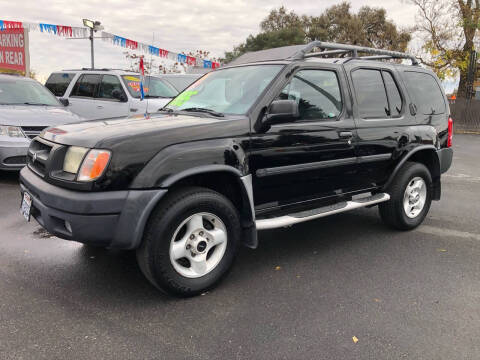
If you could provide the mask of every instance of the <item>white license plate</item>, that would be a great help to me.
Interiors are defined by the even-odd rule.
[[[28,223],[30,220],[30,212],[32,203],[32,199],[30,195],[26,192],[24,192],[21,206],[21,212],[22,214],[25,218]]]

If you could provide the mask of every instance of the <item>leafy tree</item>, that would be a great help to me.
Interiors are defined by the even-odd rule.
[[[261,31],[257,36],[250,35],[244,43],[234,47],[233,51],[224,53],[227,62],[247,52],[282,46],[301,44],[316,40],[374,47],[400,51],[405,51],[411,37],[407,30],[399,30],[393,22],[387,19],[385,9],[380,8],[362,7],[358,13],[353,13],[349,2],[343,2],[328,8],[319,16],[299,15],[283,7],[273,10],[260,24]]]
[[[467,76],[471,50],[475,50],[475,44],[479,42],[480,16],[480,0],[411,0],[418,8],[416,31],[423,41],[421,52],[418,56],[423,63],[433,69],[437,74],[442,79],[460,74],[460,82],[458,92],[458,97],[465,97],[467,93]]]

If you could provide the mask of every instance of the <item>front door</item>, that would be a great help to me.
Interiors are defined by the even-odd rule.
[[[347,91],[339,84],[344,83],[341,67],[332,64],[319,68],[301,68],[292,75],[276,99],[292,99],[298,103],[300,118],[289,122],[275,125],[252,134],[249,164],[253,179],[255,205],[257,212],[273,210],[285,205],[306,204],[318,200],[337,200],[338,196],[358,189],[356,180],[355,133],[354,121],[347,108]]]

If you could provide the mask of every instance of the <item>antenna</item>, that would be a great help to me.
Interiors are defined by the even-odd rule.
[[[153,55],[151,51],[150,53],[150,70],[151,72],[153,61]],[[145,113],[145,117],[147,117],[148,112],[149,98],[148,96],[147,98],[146,109]],[[150,84],[149,84],[151,81],[151,73],[150,76],[148,78],[148,85],[146,81],[146,84],[148,89],[150,90]],[[154,31],[152,34],[152,45],[154,44],[155,38]]]

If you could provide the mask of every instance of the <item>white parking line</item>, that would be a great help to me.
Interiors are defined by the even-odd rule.
[[[445,174],[441,176],[457,180],[463,180],[471,182],[480,182],[480,177],[475,177],[470,175],[464,174]]]
[[[423,225],[416,229],[416,231],[427,234],[440,236],[441,237],[454,237],[466,239],[471,239],[480,241],[480,234],[473,233],[460,231],[451,229],[440,228],[427,225]]]

